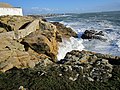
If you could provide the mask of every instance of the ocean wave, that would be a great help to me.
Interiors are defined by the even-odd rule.
[[[84,49],[84,47],[82,43],[84,41],[81,39],[72,37],[69,39],[63,39],[62,43],[59,43],[59,48],[57,57],[59,61],[60,60],[64,58],[67,52],[69,52],[73,50],[80,50],[80,51]]]
[[[92,30],[99,31],[103,31],[103,32],[105,36],[103,37],[107,38],[107,41],[106,42],[102,42],[98,40],[90,40],[92,41],[87,40],[83,40],[82,43],[81,43],[85,50],[95,51],[98,52],[107,54],[118,55],[120,56],[120,40],[119,42],[120,38],[120,22],[118,25],[118,22],[116,20],[117,17],[119,20],[119,15],[114,16],[116,15],[111,13],[110,13],[108,14],[97,15],[95,14],[94,16],[90,16],[89,14],[86,15],[82,14],[78,14],[74,15],[76,14],[63,18],[56,18],[52,20],[54,21],[56,20],[63,24],[67,27],[69,27],[73,29],[76,33],[78,33],[79,38],[81,37],[81,36],[85,31],[86,30]],[[63,39],[64,42],[62,44],[65,48],[61,48],[60,46],[60,48],[62,51],[58,51],[60,52],[65,51],[62,49],[65,49],[66,52],[66,48],[67,48],[71,46],[74,47],[75,44],[73,44],[69,42],[69,44],[72,44],[68,46],[64,46],[65,45],[67,45],[68,41],[67,41]],[[60,55],[60,53],[59,53],[58,58],[63,56],[65,55]],[[76,41],[76,42],[80,42],[78,41],[77,40],[80,40],[78,39],[76,39]]]

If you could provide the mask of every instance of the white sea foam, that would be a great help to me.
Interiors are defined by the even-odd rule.
[[[84,47],[82,43],[84,41],[81,39],[72,37],[68,40],[69,39],[63,39],[63,42],[59,44],[59,48],[57,57],[59,61],[60,60],[63,59],[65,57],[66,53],[71,51],[74,50],[80,50],[80,51],[84,49]]]
[[[116,44],[117,44],[119,53],[120,51],[120,40],[118,40]]]
[[[72,17],[68,17],[61,19],[63,18],[60,18],[60,23],[64,24],[65,26],[70,27],[77,33],[78,33],[79,38],[81,37],[81,36],[84,32],[86,30],[90,30],[103,31],[103,32],[105,36],[102,36],[108,40],[105,42],[98,40],[90,40],[92,41],[86,40],[82,40],[80,39],[81,42],[80,45],[82,45],[82,48],[83,46],[85,50],[93,51],[101,53],[116,55],[120,56],[120,28],[119,23],[114,21],[114,16],[111,17],[111,16],[107,18],[107,17],[100,16],[85,18],[86,17],[75,16],[73,15]],[[73,50],[74,45],[76,45],[77,40],[80,40],[78,39],[76,39],[75,42],[75,44],[71,44],[74,43],[70,40],[71,41],[63,40],[63,43],[60,44],[59,52],[58,57],[59,60],[65,56],[66,52]],[[59,19],[57,19],[58,20],[59,22]],[[72,40],[74,41],[73,38]],[[116,20],[116,17],[115,18]],[[116,24],[117,23],[119,24]]]
[[[73,26],[70,22],[70,26],[78,33],[79,37],[79,39],[85,30],[90,30],[92,29],[98,31],[103,31],[104,33],[103,39],[104,38],[105,38],[108,40],[105,42],[98,40],[90,40],[92,41],[87,40],[83,40],[83,44],[85,48],[85,50],[93,51],[106,54],[118,55],[119,57],[120,53],[120,43],[119,38],[120,40],[120,35],[119,35],[120,33],[118,33],[119,31],[119,27],[113,26],[111,22],[104,20],[98,23],[92,22],[87,23],[83,21],[76,24],[72,23],[74,24]],[[108,28],[108,32],[106,31]],[[112,31],[109,31],[110,30]]]

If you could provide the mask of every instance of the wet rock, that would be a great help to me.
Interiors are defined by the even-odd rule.
[[[112,76],[111,72],[112,73],[113,66],[110,62],[109,64],[109,60],[111,60],[111,59],[114,61],[112,62],[116,61],[111,58],[115,57],[114,56],[108,55],[106,55],[106,58],[104,54],[101,54],[88,51],[82,51],[74,50],[72,51],[67,53],[65,57],[65,58],[58,62],[60,63],[71,66],[72,68],[72,70],[74,70],[79,73],[81,74],[90,81],[94,81],[105,82],[112,77]],[[107,58],[108,57],[110,58]]]
[[[90,73],[91,78],[93,78],[95,80],[103,82],[107,81],[108,79],[112,77],[112,74],[111,73],[113,68],[111,64],[108,63],[108,60],[102,59],[97,61],[95,61],[97,62],[93,64],[96,65],[94,67]]]
[[[98,32],[94,30],[86,30],[82,36],[80,37],[83,39],[98,39],[102,41],[106,41],[107,40],[104,36],[104,33],[101,31]]]
[[[95,55],[99,58],[103,58],[109,60],[109,63],[113,65],[120,65],[120,56],[113,56],[108,54],[104,54],[96,53]]]
[[[62,75],[63,74],[59,74],[60,78]]]

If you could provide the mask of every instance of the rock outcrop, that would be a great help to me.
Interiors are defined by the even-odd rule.
[[[37,32],[34,32],[29,35],[25,37],[21,43],[22,43],[27,46],[24,47],[26,47],[26,51],[30,49],[28,48],[30,48],[39,54],[44,54],[48,56],[54,61],[56,61],[56,57],[58,48],[56,40],[56,38],[51,36],[54,34],[50,35],[50,37],[48,36],[51,32],[48,31],[48,33],[43,33],[44,31],[43,32],[39,31],[35,31]],[[46,35],[49,37],[44,36]]]
[[[64,59],[58,62],[59,63],[64,65],[68,65],[73,69],[82,74],[84,78],[86,78],[90,81],[95,81],[93,80],[103,82],[108,80],[108,79],[112,77],[112,76],[111,72],[112,74],[113,65],[116,65],[114,64],[118,65],[119,64],[120,66],[119,59],[120,61],[120,57],[108,55],[97,53],[86,51],[82,51],[74,50],[72,51],[67,53]]]
[[[0,29],[1,33],[9,32],[14,31],[11,35],[13,35],[14,34],[19,36],[19,33],[15,30],[23,30],[24,32],[21,31],[20,33],[24,34],[25,37],[14,39],[13,37],[11,38],[8,37],[6,40],[5,36],[7,35],[1,35],[2,38],[1,37],[0,39],[2,39],[6,42],[7,41],[8,41],[7,43],[3,43],[3,46],[1,43],[1,47],[4,46],[6,46],[8,49],[10,46],[15,48],[15,50],[11,49],[7,52],[11,55],[7,55],[11,57],[13,57],[9,60],[9,59],[4,58],[8,56],[3,55],[2,57],[4,57],[0,59],[1,61],[0,61],[2,66],[0,67],[1,71],[5,71],[8,70],[13,67],[22,68],[30,67],[34,67],[35,65],[35,64],[43,62],[45,59],[45,65],[48,64],[50,64],[57,61],[58,47],[58,42],[62,42],[62,36],[59,32],[59,31],[56,27],[56,26],[51,23],[48,22],[42,18],[39,17],[39,25],[38,23],[39,28],[37,28],[31,32],[28,29],[26,32],[26,27],[30,26],[29,28],[32,28],[30,25],[33,20],[37,18],[38,17],[30,17],[24,16],[26,17],[16,16],[1,16],[0,19]],[[10,63],[12,59],[15,61],[13,62],[17,62],[17,60],[13,58],[17,56],[12,56],[9,52],[13,53],[13,51],[17,52],[18,53],[18,51],[20,55],[24,56],[25,53],[26,58],[22,59],[19,63],[22,63],[23,60],[25,63],[24,65],[13,63],[12,63],[11,68],[8,62],[8,60],[10,61]],[[2,61],[5,61],[7,66],[7,64],[8,64],[7,69],[3,67],[2,63],[3,63]],[[22,47],[22,51],[18,49],[17,48],[17,44],[16,46],[12,45],[17,43],[19,47],[20,46]],[[3,51],[5,51],[5,49],[4,49],[0,52],[3,53],[8,53]],[[28,30],[30,33],[29,35],[27,32]],[[64,28],[66,29],[65,26]],[[10,43],[13,42],[12,44]]]
[[[18,42],[14,40],[12,40],[6,37],[2,37],[4,38],[0,38],[0,71],[6,72],[5,71],[10,69],[14,67],[23,68],[31,66],[29,65],[30,61],[30,57],[28,53],[26,51],[25,53],[24,46]]]
[[[80,37],[83,39],[98,39],[102,41],[106,41],[107,39],[103,37],[104,35],[104,33],[102,31],[98,32],[94,30],[86,30],[82,36]]]
[[[107,90],[115,90],[115,89],[119,90],[120,86],[119,84],[120,82],[120,58],[119,56],[115,56],[87,51],[82,51],[74,50],[70,52],[68,52],[64,58],[58,62],[56,57],[58,53],[58,42],[62,42],[62,37],[68,38],[72,36],[77,38],[77,34],[74,32],[69,28],[67,28],[61,24],[56,22],[54,22],[54,26],[52,23],[46,22],[46,20],[42,19],[37,20],[37,25],[34,24],[29,25],[29,22],[33,19],[31,19],[27,21],[26,19],[24,25],[12,26],[12,20],[11,23],[6,22],[5,23],[4,18],[6,19],[7,16],[4,17],[2,17],[3,20],[0,20],[0,74],[0,90],[18,90],[16,89],[40,90],[44,89],[45,90],[78,90],[95,90],[102,90],[100,89]],[[86,31],[85,34],[87,34],[82,36],[86,39],[97,39],[104,40],[104,39],[100,37],[105,35],[101,32],[90,31]],[[13,32],[15,28],[23,30],[22,35],[24,34],[24,37],[16,39],[13,38],[14,34],[18,35]],[[30,29],[24,29],[27,25],[31,26],[28,28]],[[13,23],[18,22],[21,17],[16,22],[14,19]],[[34,29],[36,29],[31,32],[30,28]],[[34,26],[35,25],[35,27],[31,27]],[[14,16],[17,17],[19,16]],[[36,18],[38,17],[33,17]]]
[[[42,21],[42,19],[39,19],[39,22],[41,23],[38,23],[40,27],[39,29],[35,31],[30,34],[27,34],[26,31],[27,32],[25,28],[27,27],[25,26],[30,24],[28,22],[35,20],[31,17],[27,17],[13,16],[2,16],[0,19],[1,22],[0,25],[4,33],[1,33],[0,38],[0,55],[3,55],[1,56],[0,57],[0,71],[2,71],[4,72],[14,67],[21,68],[26,68],[30,67],[33,68],[37,63],[41,63],[45,65],[54,63],[53,62],[53,61],[56,62],[57,58],[56,59],[58,49],[57,40],[57,31],[56,26],[50,23]],[[26,33],[26,37],[22,38],[20,38],[20,40],[12,38],[15,37],[10,35],[14,35],[14,31],[12,34],[13,29],[14,30],[18,29],[25,31],[25,35]],[[13,25],[19,23],[20,22],[20,23],[17,27],[17,25]],[[7,34],[11,34],[8,36],[7,38]],[[23,31],[22,33],[24,34]],[[21,22],[19,21],[21,20]]]
[[[45,66],[54,64],[54,62],[57,62],[58,46],[58,42],[62,42],[62,37],[68,38],[72,36],[77,38],[77,34],[69,28],[67,28],[62,24],[55,22],[53,24],[45,21],[44,20],[39,18],[38,24],[39,28],[36,28],[36,30],[32,32],[31,32],[24,37],[19,40],[18,39],[10,38],[10,36],[5,35],[1,33],[0,40],[0,71],[2,71],[4,72],[14,67],[21,68],[30,68],[28,67],[34,68],[36,64],[40,63],[38,64]],[[89,80],[94,81],[94,80],[101,81],[105,81],[113,75],[111,75],[112,69],[112,65],[115,65],[120,64],[120,57],[108,55],[97,53],[90,52],[86,51],[77,51],[73,50],[73,51],[67,53],[64,59],[59,61],[62,65],[62,67],[57,66],[59,67],[57,68],[62,68],[64,67],[71,70],[75,69],[77,72],[74,77],[69,77],[70,80],[75,81],[76,81],[79,75],[77,75],[82,73],[83,77],[87,77]],[[12,19],[9,18],[12,16],[3,16],[5,17],[1,17],[0,21],[1,21],[0,25],[3,31],[3,33],[5,29],[7,33],[8,32],[18,29],[24,30],[26,34],[26,29],[24,29],[26,25],[29,25],[28,21],[29,22],[30,22],[35,19],[32,17],[23,17],[23,25],[14,26],[13,24],[14,23],[18,22],[21,17],[18,18],[18,16],[12,17]],[[102,32],[96,33],[95,31],[86,31],[86,33],[88,32],[92,35],[99,35],[103,36],[103,34]],[[102,72],[105,72],[105,75],[103,75],[104,73]],[[8,20],[13,20],[13,22],[11,21]],[[11,34],[12,35],[15,33]],[[79,74],[78,72],[79,70]]]
[[[62,24],[58,22],[52,22],[52,24],[54,24],[58,30],[59,32],[62,36],[62,37],[69,38],[69,37],[73,37],[77,38],[78,36],[76,32],[75,32],[70,28],[66,27]]]

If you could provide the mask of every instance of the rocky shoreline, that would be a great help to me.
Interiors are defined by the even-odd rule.
[[[73,37],[78,38],[77,33],[76,33],[70,28],[65,27],[63,24],[56,22],[51,22],[53,23],[48,22],[43,18],[32,16],[23,16],[25,17],[17,16],[1,16],[0,19],[0,90],[18,90],[18,89],[22,90],[26,89],[27,90],[102,90],[100,89],[109,90],[119,90],[120,86],[120,57],[118,56],[114,56],[106,54],[102,54],[94,52],[73,50],[73,51],[67,53],[63,60],[58,61],[57,58],[59,43],[60,42],[62,42],[62,38],[68,38]],[[8,32],[18,32],[15,30],[22,30],[24,29],[33,22],[36,18],[39,20],[39,29],[27,35],[23,38],[18,39],[18,40],[5,37],[3,37],[3,33],[5,34]],[[84,34],[83,34],[81,38],[86,39],[98,39],[103,41],[107,41],[105,40],[103,32],[97,32],[93,30],[90,31],[86,30]]]

